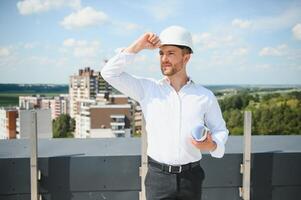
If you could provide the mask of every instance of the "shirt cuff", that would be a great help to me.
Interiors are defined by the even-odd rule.
[[[217,139],[213,134],[212,137],[213,140],[216,144],[217,145],[215,150],[214,151],[210,151],[211,156],[214,157],[218,158],[222,158],[225,152],[225,146],[223,142],[219,141],[219,139]]]

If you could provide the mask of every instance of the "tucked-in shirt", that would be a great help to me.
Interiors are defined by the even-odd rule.
[[[159,162],[172,165],[181,165],[200,160],[202,157],[201,151],[191,144],[191,132],[194,127],[203,124],[207,126],[212,134],[212,139],[216,142],[217,146],[215,150],[209,153],[214,157],[223,157],[225,150],[225,144],[228,137],[228,132],[217,100],[212,92],[199,84],[194,83],[191,79],[177,92],[171,85],[166,76],[160,80],[156,80],[149,78],[138,77],[125,72],[125,67],[133,65],[136,55],[131,53],[120,52],[108,61],[101,71],[102,77],[115,88],[121,92],[139,102],[145,118],[148,143],[147,154],[154,159]]]

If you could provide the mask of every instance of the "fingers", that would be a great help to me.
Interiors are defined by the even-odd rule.
[[[149,33],[148,41],[152,43],[157,39],[155,38],[158,38],[156,34],[154,33]]]
[[[212,134],[209,132],[208,131],[207,138],[205,138],[209,141],[212,141]]]
[[[160,40],[158,36],[154,34],[154,36],[150,38],[150,40],[149,41],[153,44],[158,44],[156,43],[160,42]]]
[[[201,141],[197,141],[192,138],[190,138],[191,144],[196,148],[202,151],[205,150],[206,150],[206,144],[205,143]]]
[[[206,142],[204,141],[198,141],[192,138],[190,138],[190,142],[197,148],[199,149],[203,149],[204,147],[205,145],[206,147]]]
[[[159,47],[160,45],[160,40],[158,36],[154,33],[149,33],[148,42],[149,42],[155,47]]]
[[[159,48],[161,46],[161,42],[159,38],[157,38],[159,39],[152,44],[157,48]]]
[[[198,141],[197,141],[192,138],[190,138],[191,143],[194,145],[198,145]]]
[[[211,133],[208,132],[207,137],[204,141],[196,141],[195,139],[191,138],[190,139],[191,142],[193,146],[194,146],[200,150],[203,151],[210,151],[214,148],[216,148],[216,144],[215,143],[212,139],[212,137]]]

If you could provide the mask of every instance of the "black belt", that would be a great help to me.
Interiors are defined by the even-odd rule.
[[[150,157],[148,157],[148,163],[149,165],[159,169],[166,172],[173,173],[180,173],[187,170],[191,170],[193,168],[197,166],[200,166],[200,161],[198,161],[182,165],[169,165],[162,163],[156,161]]]

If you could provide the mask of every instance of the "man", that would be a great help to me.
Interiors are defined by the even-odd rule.
[[[171,26],[162,31],[159,37],[152,33],[145,33],[129,46],[118,53],[115,57],[111,58],[101,71],[103,78],[113,86],[120,91],[136,100],[140,103],[146,122],[146,128],[148,135],[148,147],[147,151],[148,159],[148,170],[145,181],[146,191],[146,198],[149,200],[170,199],[179,200],[201,200],[201,185],[204,178],[204,173],[200,165],[200,160],[202,156],[201,152],[209,151],[212,156],[220,158],[224,155],[226,141],[228,134],[218,103],[213,93],[195,82],[187,75],[186,66],[193,52],[192,39],[191,35],[185,28],[178,26]],[[148,49],[156,49],[159,48],[161,69],[164,79],[157,81],[152,79],[136,77],[125,72],[125,67],[132,65],[134,59],[141,50]],[[211,132],[204,141],[199,142],[192,139],[191,134],[192,129],[200,124],[204,124],[209,128]]]

